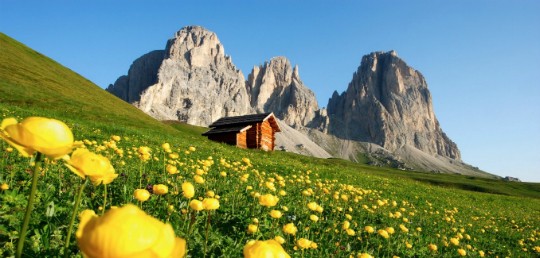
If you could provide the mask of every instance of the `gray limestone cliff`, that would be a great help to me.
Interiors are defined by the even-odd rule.
[[[158,82],[143,92],[138,106],[143,111],[159,119],[177,120],[196,125],[206,126],[221,117],[239,115],[250,113],[249,98],[245,88],[245,80],[243,75],[234,65],[230,57],[225,55],[225,51],[216,34],[198,26],[188,26],[177,32],[175,36],[167,42],[166,57],[161,65],[158,75]]]
[[[148,53],[140,57],[134,61],[129,70],[127,76],[125,75],[118,78],[115,83],[110,85],[106,90],[119,97],[127,102],[131,103],[139,101],[142,92],[147,88],[157,82],[157,77],[158,71],[165,56],[165,51],[161,50],[157,50]]]
[[[144,83],[138,83],[136,89],[132,89],[131,78],[134,77],[130,73],[127,88],[125,84],[125,77],[120,77],[115,85],[108,90],[119,97],[131,103],[155,118],[162,120],[177,120],[196,125],[206,126],[221,117],[247,114],[251,112],[248,94],[245,87],[245,80],[243,74],[235,67],[230,57],[225,55],[225,51],[216,34],[198,26],[188,26],[177,32],[174,37],[168,41],[158,69],[154,66],[139,73],[142,74],[154,74],[155,80],[144,80],[153,83],[144,87]],[[130,95],[139,90],[139,99]],[[138,59],[145,59],[148,54]],[[132,65],[130,72],[136,68]]]
[[[250,102],[255,111],[260,113],[269,112],[273,112],[276,116],[287,124],[293,127],[306,126],[315,118],[316,112],[319,108],[316,98],[313,92],[303,84],[300,78],[298,70],[298,66],[292,67],[289,60],[284,57],[275,57],[263,65],[254,67],[248,77],[246,84],[246,88],[250,96]]]
[[[410,67],[401,59],[397,55],[395,51],[390,52],[375,52],[363,57],[360,65],[346,91],[341,94],[334,92],[327,106],[329,118],[328,133],[344,139],[375,143],[392,152],[411,146],[423,152],[433,155],[438,155],[460,161],[460,153],[455,143],[450,140],[442,130],[434,114],[431,96],[424,78],[419,72]]]

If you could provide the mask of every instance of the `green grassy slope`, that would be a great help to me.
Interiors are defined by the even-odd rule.
[[[117,124],[121,126],[136,127],[168,131],[172,128],[163,125],[141,111],[115,97],[81,76],[50,59],[1,33],[0,34],[0,105],[7,107],[15,107],[22,110],[39,112],[48,116],[82,122],[86,124]]]
[[[241,149],[209,141],[200,135],[207,129],[176,122],[159,122],[113,96],[72,71],[0,33],[0,120],[6,117],[14,116],[20,119],[32,115],[53,117],[66,122],[72,129],[77,139],[95,140],[96,144],[87,147],[97,150],[107,144],[111,135],[120,135],[122,139],[117,146],[125,151],[123,157],[107,146],[101,153],[109,157],[120,177],[109,186],[109,206],[135,202],[132,196],[133,189],[141,187],[141,175],[144,171],[145,184],[165,183],[169,185],[171,194],[163,198],[153,197],[144,204],[145,211],[163,221],[169,221],[177,234],[188,239],[189,251],[192,257],[202,257],[206,239],[209,235],[208,253],[213,257],[239,257],[246,240],[258,237],[265,239],[281,234],[281,227],[292,214],[299,229],[297,237],[309,237],[318,242],[319,249],[306,251],[306,257],[347,257],[365,252],[381,257],[392,257],[393,253],[405,257],[424,257],[432,254],[427,248],[428,243],[438,244],[440,257],[455,257],[457,247],[445,247],[444,243],[458,231],[473,238],[463,238],[461,248],[466,248],[474,256],[480,250],[485,250],[487,254],[516,257],[534,255],[533,247],[540,245],[540,226],[537,219],[540,215],[540,184],[514,183],[461,176],[402,171],[389,168],[374,167],[338,159],[319,159],[279,151],[271,152]],[[61,163],[50,165],[38,188],[40,194],[35,214],[46,214],[47,203],[54,203],[57,209],[51,219],[34,215],[26,249],[27,255],[39,257],[58,256],[74,198],[80,179],[68,171]],[[27,160],[7,151],[7,144],[0,140],[0,183],[9,182],[10,190],[0,194],[0,256],[9,256],[13,252],[11,244],[16,238],[28,186]],[[204,229],[205,217],[199,213],[194,231],[188,230],[190,221],[180,212],[167,212],[168,205],[172,204],[178,210],[187,208],[186,200],[172,194],[180,182],[192,180],[193,172],[208,160],[216,161],[204,176],[208,181],[203,185],[197,185],[197,197],[202,197],[207,190],[213,190],[222,197],[222,206],[216,211],[210,235]],[[287,192],[275,208],[285,210],[282,206],[287,205],[289,209],[282,220],[269,222],[267,213],[252,196],[256,192],[245,190],[248,185],[262,194],[270,192],[264,183],[278,175],[286,178],[284,185],[275,184]],[[102,205],[103,188],[88,185],[81,208],[97,210]],[[167,154],[160,149],[163,142],[168,142],[181,157],[175,164],[182,173],[171,176],[165,172],[165,161]],[[305,207],[308,201],[315,201],[325,206],[319,224],[309,222],[310,211]],[[381,230],[392,225],[397,232],[388,240],[362,231],[367,224]],[[137,157],[138,146],[151,146],[155,158],[143,163]],[[248,235],[245,229],[254,217],[261,220],[259,235]],[[351,237],[341,231],[341,223],[346,219],[350,220],[357,235]],[[303,252],[294,251],[294,238],[288,237],[284,247],[295,257],[304,256]],[[253,167],[245,168],[242,157],[250,158]],[[408,234],[398,230],[402,222],[411,230]],[[196,151],[185,153],[189,146],[196,146]],[[69,250],[76,254],[77,248],[73,242]],[[241,179],[244,174],[250,174],[246,184]],[[311,226],[317,237],[303,227]],[[315,191],[315,195],[303,194],[308,189]],[[227,172],[226,178],[220,175],[221,170]],[[409,241],[415,248],[404,247]]]

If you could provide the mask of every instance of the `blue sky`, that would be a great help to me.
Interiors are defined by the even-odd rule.
[[[333,91],[344,91],[360,63],[362,56],[374,51],[396,50],[399,56],[425,76],[432,94],[436,116],[447,135],[458,144],[464,161],[492,173],[503,176],[514,176],[526,181],[540,182],[540,1],[474,1],[466,0],[444,1],[435,0],[409,1],[206,1],[119,1],[30,1],[0,0],[0,31],[59,62],[102,87],[114,82],[117,77],[126,73],[134,59],[152,50],[164,49],[166,41],[178,30],[187,25],[200,25],[216,33],[236,66],[247,76],[251,68],[275,56],[285,56],[299,66],[300,75],[305,84],[315,92],[320,106],[325,106]]]

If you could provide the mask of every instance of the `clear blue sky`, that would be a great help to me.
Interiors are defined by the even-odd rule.
[[[406,1],[203,1],[182,2],[178,1],[38,1],[0,0],[0,31],[52,58],[102,87],[114,82],[117,77],[126,73],[133,60],[151,50],[164,49],[167,39],[172,37],[176,31],[187,25],[201,25],[217,34],[234,63],[247,76],[251,68],[275,56],[283,55],[299,66],[300,75],[305,84],[315,92],[321,106],[325,106],[333,91],[341,92],[345,90],[363,55],[376,51],[396,50],[399,56],[425,76],[432,94],[436,115],[448,136],[457,143],[464,161],[492,173],[503,176],[514,176],[526,181],[540,182],[540,1],[503,1],[439,0]]]

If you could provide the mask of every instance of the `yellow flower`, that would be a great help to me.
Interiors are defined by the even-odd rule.
[[[210,190],[209,189],[206,193],[207,198],[208,197],[212,197],[212,199],[215,195],[216,196],[214,191]]]
[[[286,252],[278,241],[271,239],[272,240],[260,241],[250,240],[244,247],[243,252],[244,258],[290,258],[290,257]]]
[[[195,174],[201,176],[205,174],[205,170],[198,168],[197,167]]]
[[[312,241],[309,240],[304,238],[299,238],[301,239],[298,239],[296,243],[298,247],[300,247],[302,249],[306,249],[311,247],[311,245]]]
[[[72,154],[69,160],[65,164],[69,169],[77,175],[83,178],[88,176],[94,185],[98,185],[102,183],[107,184],[111,183],[119,174],[115,174],[115,170],[108,159],[104,156],[93,153],[86,149],[76,149]]]
[[[466,250],[460,248],[460,249],[457,250],[458,254],[461,256],[466,256],[467,254]]]
[[[151,157],[151,153],[150,155],[151,149],[149,147],[145,146],[142,146],[138,148],[137,151],[141,160],[146,161],[150,159]]]
[[[143,202],[149,199],[150,195],[150,193],[145,189],[136,189],[134,192],[134,197],[138,200],[142,202]]]
[[[171,175],[179,173],[178,168],[176,166],[169,164],[166,167],[166,171]]]
[[[383,229],[379,229],[381,230],[378,230],[378,234],[384,238],[387,239],[389,238],[389,235],[387,231]]]
[[[189,205],[192,209],[196,211],[200,211],[204,209],[203,203],[201,201],[197,200],[192,200]]]
[[[284,238],[280,236],[277,236],[273,239],[276,241],[281,244],[285,243],[285,239]]]
[[[5,118],[0,125],[0,138],[2,138],[9,144],[18,150],[24,157],[30,157],[37,151],[51,158],[56,159],[63,157],[72,151],[74,139],[71,131],[66,124],[58,120],[40,117],[29,117],[18,123],[15,118]]]
[[[297,232],[297,228],[293,223],[289,223],[283,226],[283,230],[286,234],[295,235]]]
[[[273,210],[270,212],[270,216],[273,218],[278,219],[282,217],[282,212],[278,210]]]
[[[259,196],[259,204],[263,206],[270,207],[272,207],[276,205],[279,200],[279,198],[271,194],[267,194]]]
[[[399,226],[402,232],[407,233],[409,232],[408,228],[402,224],[399,225]]]
[[[375,231],[373,227],[371,226],[365,226],[365,228],[364,228],[366,232],[371,234],[372,233]]]
[[[195,194],[195,190],[193,184],[192,184],[189,182],[185,182],[181,184],[181,188],[182,186],[183,196],[189,199],[193,197]]]
[[[355,235],[355,231],[354,230],[349,228],[349,229],[346,230],[346,233],[350,236],[354,236]]]
[[[317,203],[313,202],[309,202],[308,205],[307,205],[310,210],[315,211],[316,211],[318,206],[319,206]]]
[[[387,227],[385,230],[390,234],[394,234],[395,232],[394,228],[392,227]]]
[[[162,147],[165,151],[170,150],[170,144],[168,143],[164,143],[163,142]]]
[[[253,224],[249,224],[251,225],[248,225],[248,230],[247,228],[248,233],[253,234],[257,232],[258,230],[258,226]]]
[[[459,244],[459,239],[455,238],[450,238],[450,241],[453,245],[458,246]]]
[[[191,146],[187,149],[191,152],[192,152],[196,151],[196,148],[192,146]]]
[[[205,210],[214,210],[218,209],[220,205],[218,200],[214,198],[204,198],[202,202],[203,206]]]
[[[438,247],[437,249],[437,245],[433,244],[429,244],[428,247],[428,249],[434,252],[437,251]]]
[[[360,258],[372,258],[374,257],[367,253],[360,253],[362,254],[358,254],[357,257]]]
[[[8,190],[9,189],[9,185],[7,183],[3,183],[0,187],[1,190]]]
[[[157,185],[153,185],[153,193],[157,195],[164,195],[168,193],[168,187],[166,185],[162,184],[155,184]]]
[[[484,257],[485,255],[484,251],[478,251],[478,253],[480,257]]]
[[[350,222],[346,220],[345,220],[342,225],[342,229],[345,230],[347,230],[350,226]]]
[[[313,222],[317,222],[319,219],[320,218],[316,215],[312,215],[314,214],[310,215],[310,220],[315,221]]]
[[[199,184],[204,184],[205,181],[204,178],[199,175],[195,175],[194,178],[195,182]]]
[[[186,253],[186,243],[185,239],[175,237],[175,234],[171,225],[166,224],[147,214],[134,205],[128,204],[121,208],[112,208],[101,217],[97,217],[94,212],[89,210],[83,211],[80,215],[80,223],[76,234],[78,246],[85,257],[93,258],[96,257],[183,257]]]

